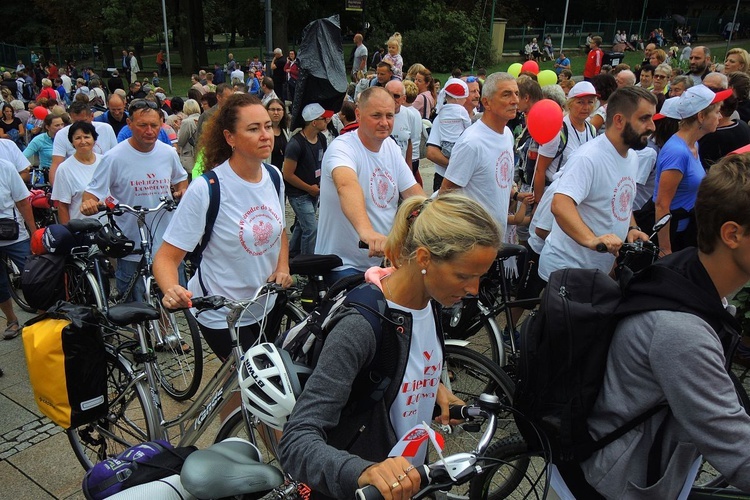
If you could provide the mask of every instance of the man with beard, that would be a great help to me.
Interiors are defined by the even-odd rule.
[[[704,46],[697,46],[692,49],[689,60],[690,68],[688,75],[693,81],[694,85],[698,85],[701,84],[703,79],[710,71],[709,67],[711,59],[710,53],[710,49]]]
[[[538,274],[546,282],[553,271],[565,268],[599,269],[606,273],[610,271],[617,253],[624,241],[647,240],[648,236],[636,226],[632,213],[632,206],[636,191],[636,179],[638,168],[638,157],[636,151],[646,147],[648,138],[655,130],[653,119],[657,97],[645,89],[633,86],[616,90],[608,101],[605,133],[582,145],[570,158],[556,188],[552,203],[552,211],[555,221],[542,249]],[[608,253],[599,253],[596,249],[599,244],[605,244]]]

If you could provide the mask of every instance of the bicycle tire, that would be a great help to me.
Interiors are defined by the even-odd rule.
[[[548,482],[547,471],[548,460],[541,452],[530,450],[520,435],[507,437],[492,443],[482,458],[490,459],[483,462],[483,473],[470,481],[469,497],[473,500],[489,500],[531,498],[546,498],[547,482]]]
[[[470,342],[470,347],[496,363],[500,364],[500,353],[496,338],[496,331],[499,338],[502,332],[494,316],[488,317],[483,315],[478,306],[478,299],[472,298],[463,301],[459,312],[460,316],[454,316],[455,311],[451,309],[444,309],[443,327],[444,335],[449,339],[466,340]]]
[[[145,379],[133,381],[134,375],[127,360],[108,350],[106,357],[107,363],[108,406],[107,416],[88,424],[66,430],[69,441],[75,455],[86,471],[97,463],[114,456],[136,444],[147,441],[156,435],[157,421],[151,410],[148,384]]]
[[[166,393],[173,399],[177,401],[184,401],[194,396],[198,390],[202,379],[203,365],[203,351],[201,335],[197,322],[189,311],[170,312],[164,308],[162,301],[163,295],[159,292],[154,292],[152,303],[160,312],[161,319],[149,322],[147,329],[149,336],[149,340],[158,360],[154,365],[159,382]]]
[[[65,262],[63,275],[65,282],[65,300],[74,304],[95,306],[101,311],[105,311],[106,298],[99,285],[95,276],[87,268],[86,263],[78,259],[69,259]]]
[[[14,261],[7,255],[3,255],[3,265],[6,275],[11,296],[15,303],[23,310],[27,312],[36,312],[36,310],[30,306],[25,299],[21,285],[21,277],[23,269],[18,267]]]
[[[264,430],[258,428],[264,424],[258,424],[253,426],[253,432],[248,435],[243,415],[241,411],[235,411],[230,417],[223,422],[217,434],[214,442],[217,443],[231,437],[238,437],[249,441],[255,445],[261,452],[263,462],[281,469],[280,465],[273,450],[274,446],[278,446],[278,442],[275,436],[263,439]],[[274,433],[273,429],[265,426],[265,432]],[[276,441],[269,447],[266,440]]]
[[[717,471],[704,459],[694,483],[694,487],[717,488],[726,487],[728,484],[724,477]],[[739,399],[740,403],[748,414],[750,414],[750,398],[742,383],[734,372],[730,370],[729,375]]]
[[[515,386],[510,377],[488,358],[467,347],[452,345],[445,345],[442,382],[458,397],[468,404],[474,403],[482,393],[486,392],[497,395],[505,406],[511,407]],[[444,433],[445,445],[442,454],[447,455],[475,450],[487,424],[478,420],[473,423],[469,423],[452,426],[450,433]],[[496,439],[519,433],[512,415],[509,411],[498,414],[498,428],[495,435]],[[452,488],[448,498],[469,498],[469,483]],[[433,462],[438,458],[431,448],[428,454],[428,462]]]

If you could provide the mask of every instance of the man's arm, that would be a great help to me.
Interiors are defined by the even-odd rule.
[[[600,236],[596,236],[590,228],[585,223],[577,210],[577,206],[574,200],[566,194],[556,193],[553,198],[551,209],[557,223],[566,234],[580,245],[595,251],[598,244],[603,243],[606,247],[608,252],[616,255],[619,249],[622,244],[622,240],[616,235],[612,234],[607,234]]]
[[[463,187],[456,184],[455,184],[446,178],[444,178],[441,184],[440,189],[440,194],[444,194],[449,192],[453,190],[460,189]]]
[[[450,159],[445,156],[440,148],[431,144],[427,144],[426,155],[427,159],[440,166],[447,168]]]
[[[361,241],[369,245],[369,256],[383,256],[386,236],[375,231],[367,214],[364,194],[360,185],[355,171],[347,167],[342,166],[332,170],[332,178],[340,200],[342,211],[356,231]],[[405,193],[409,192],[408,188]]]
[[[82,200],[80,210],[84,215],[95,215],[99,210],[99,198],[85,190],[82,196]]]
[[[411,166],[412,161],[413,145],[411,138],[408,142],[408,146],[407,146],[405,159],[408,165]]]
[[[28,198],[25,198],[15,203],[16,207],[20,213],[22,217],[25,222],[27,230],[30,235],[35,231],[36,227],[32,208]]]
[[[305,191],[312,196],[317,197],[319,194],[320,190],[319,186],[314,184],[312,185],[308,184],[296,175],[297,161],[290,158],[285,158],[282,169],[283,176],[285,181],[292,186],[298,189]]]
[[[173,184],[173,197],[176,199],[180,199],[183,195],[188,186],[188,179]]]

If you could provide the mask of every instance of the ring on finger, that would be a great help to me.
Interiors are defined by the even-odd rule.
[[[396,488],[401,484],[397,481],[398,482],[394,482],[391,486],[390,489],[392,490]]]
[[[404,474],[408,474],[411,471],[415,469],[416,468],[412,465],[411,465],[404,470]]]
[[[402,474],[398,476],[397,477],[398,482],[399,482],[403,481],[406,477],[406,474]]]

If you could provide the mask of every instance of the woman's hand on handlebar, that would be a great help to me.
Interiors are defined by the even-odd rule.
[[[421,488],[421,480],[419,472],[403,457],[393,457],[365,469],[358,479],[358,485],[361,487],[368,485],[375,486],[380,492],[385,500],[405,500],[410,498],[416,494]]]
[[[192,293],[179,285],[174,285],[165,290],[162,300],[162,304],[169,309],[183,309],[192,307]]]
[[[293,280],[291,275],[287,272],[277,271],[268,277],[267,282],[274,283],[279,285],[284,288],[288,288],[293,285]]]
[[[435,417],[435,421],[444,425],[450,424],[451,425],[456,425],[462,422],[462,420],[452,419],[450,417],[450,408],[456,406],[465,406],[466,403],[456,396],[442,383],[440,383],[438,389],[436,397],[436,404],[440,407],[441,413],[439,416]]]

